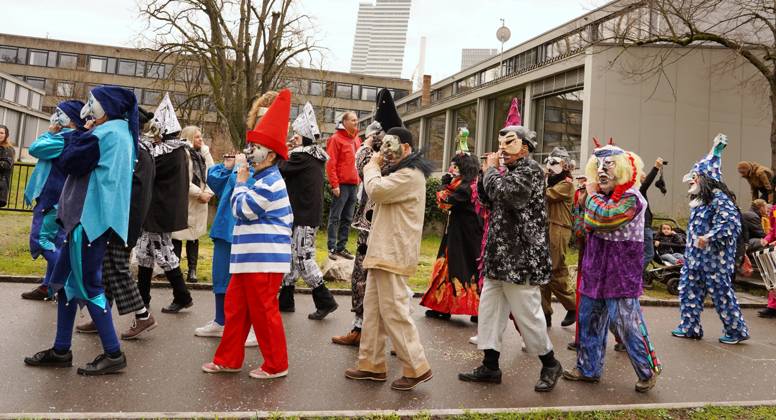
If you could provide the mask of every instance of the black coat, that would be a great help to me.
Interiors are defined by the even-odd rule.
[[[15,150],[12,146],[6,147],[0,147],[0,207],[4,207],[7,205],[10,189],[11,178],[15,155]]]
[[[127,246],[134,247],[141,233],[143,225],[149,211],[152,202],[153,184],[155,176],[155,169],[154,160],[149,151],[142,143],[138,143],[137,154],[137,159],[134,170],[132,180],[132,185],[127,242]]]
[[[294,226],[304,226],[317,227],[321,225],[322,221],[324,170],[327,156],[319,146],[308,146],[291,152],[288,161],[281,162],[277,165],[285,181],[294,217]]]
[[[188,227],[188,197],[189,183],[188,160],[185,147],[179,147],[171,152],[155,156],[155,173],[151,204],[144,225],[144,230],[149,232],[162,233],[174,232]]]
[[[751,239],[757,239],[766,237],[762,225],[761,216],[752,210],[751,210],[741,212],[742,235],[744,242],[748,242]]]
[[[478,260],[480,256],[483,233],[483,219],[476,213],[472,198],[472,190],[470,185],[460,184],[444,201],[445,203],[451,205],[445,231],[437,257],[441,257],[447,252],[448,274],[450,279],[456,278],[465,285],[477,282],[479,278],[478,265]],[[443,189],[449,184],[449,180],[443,178]]]

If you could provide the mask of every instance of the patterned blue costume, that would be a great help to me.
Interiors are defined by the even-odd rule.
[[[721,169],[721,155],[727,141],[725,135],[718,135],[713,148],[707,157],[695,164],[691,173],[684,177],[696,190],[691,189],[691,211],[688,225],[687,244],[685,254],[685,263],[682,268],[679,288],[681,323],[671,334],[678,337],[700,339],[703,335],[703,330],[700,324],[705,296],[709,293],[723,325],[723,335],[719,341],[728,344],[735,344],[749,338],[749,332],[732,287],[732,281],[735,271],[736,242],[741,230],[740,212],[733,201],[723,189]],[[700,237],[708,241],[704,248],[697,245]]]

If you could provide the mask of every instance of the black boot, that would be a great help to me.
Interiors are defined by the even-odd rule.
[[[127,366],[126,358],[122,351],[117,356],[113,357],[104,353],[98,356],[91,362],[86,364],[84,368],[78,368],[77,373],[81,375],[90,376],[102,375],[116,373]]]
[[[153,273],[153,268],[138,266],[138,289],[141,296],[146,307],[149,308],[151,298],[150,294],[152,277]]]
[[[186,245],[188,268],[187,278],[186,281],[190,283],[197,283],[197,277],[196,273],[197,269],[198,253],[199,244],[198,239],[194,241],[187,241]]]
[[[176,267],[175,269],[165,272],[165,274],[173,290],[173,301],[169,306],[162,308],[162,312],[167,313],[177,313],[181,310],[192,306],[193,302],[192,298],[186,286],[180,267]]]
[[[322,320],[330,313],[334,311],[339,307],[330,291],[326,288],[325,284],[322,285],[317,287],[312,290],[313,298],[317,311],[308,315],[308,319],[315,320]]]
[[[279,295],[279,310],[282,312],[295,312],[295,305],[294,296],[295,288],[294,284],[289,286],[282,286]]]
[[[560,326],[564,327],[572,325],[576,322],[576,312],[577,311],[573,310],[572,311],[568,311],[565,317],[562,321]]]

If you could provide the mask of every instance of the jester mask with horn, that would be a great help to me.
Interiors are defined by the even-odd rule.
[[[585,171],[588,181],[597,184],[601,192],[607,195],[611,194],[611,199],[618,202],[625,191],[640,185],[640,177],[642,173],[643,165],[640,157],[615,145],[614,141],[610,138],[608,144],[602,146],[597,137],[592,139],[596,147],[587,163]]]

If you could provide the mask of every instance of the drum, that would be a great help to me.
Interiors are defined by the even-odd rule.
[[[776,289],[776,248],[772,247],[768,247],[753,254],[755,263],[757,266],[767,290],[772,290]]]

